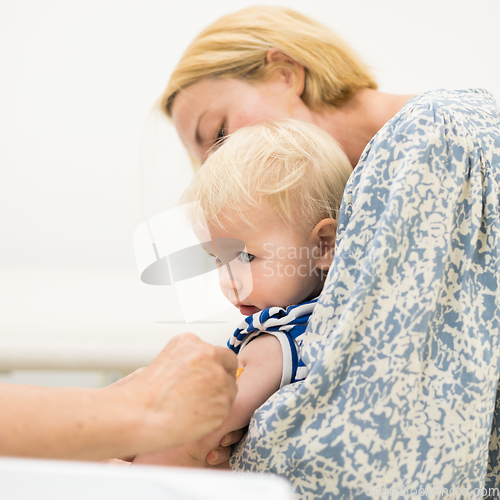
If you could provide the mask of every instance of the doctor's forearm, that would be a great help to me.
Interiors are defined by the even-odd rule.
[[[0,455],[84,459],[96,460],[125,455],[134,450],[134,442],[140,432],[139,415],[133,415],[129,409],[116,398],[109,398],[109,394],[97,389],[63,388],[49,388],[0,384]]]

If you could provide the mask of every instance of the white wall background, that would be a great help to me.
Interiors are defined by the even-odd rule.
[[[133,229],[148,216],[172,206],[191,176],[189,161],[169,124],[149,113],[186,46],[200,30],[223,14],[253,4],[246,0],[17,0],[0,2],[0,353],[6,366],[48,367],[56,354],[62,366],[78,366],[76,352],[86,352],[87,361],[79,363],[80,369],[96,366],[95,355],[107,360],[111,354],[122,348],[121,361],[150,341],[152,347],[137,360],[148,360],[172,332],[171,322],[178,308],[175,295],[163,288],[142,286],[136,271],[132,243]],[[372,68],[383,92],[417,93],[437,88],[484,87],[500,99],[500,0],[311,0],[282,2],[325,23],[342,35]],[[52,343],[42,364],[37,357],[50,339]],[[23,364],[20,355],[30,349],[30,359]],[[74,335],[74,344],[66,339]]]
[[[172,205],[190,176],[189,164],[173,132],[147,115],[167,82],[170,73],[188,43],[202,28],[223,14],[253,4],[244,0],[181,1],[163,0],[18,0],[0,3],[0,262],[43,265],[135,266],[130,234],[144,216]],[[307,2],[290,0],[283,2],[328,24],[346,39],[372,67],[383,91],[415,94],[438,87],[457,88],[476,86],[488,88],[500,99],[500,2],[496,0],[349,0],[311,0]],[[146,200],[141,200],[141,179],[146,182],[146,193],[154,193]],[[141,135],[146,127],[146,148],[140,153]]]

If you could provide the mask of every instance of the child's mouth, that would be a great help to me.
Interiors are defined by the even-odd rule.
[[[260,311],[261,309],[255,306],[250,305],[246,305],[238,303],[234,305],[239,309],[241,314],[247,316],[253,315],[254,314]]]

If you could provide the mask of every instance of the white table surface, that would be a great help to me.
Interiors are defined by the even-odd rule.
[[[174,287],[161,287],[146,285],[141,282],[135,269],[121,269],[47,266],[43,267],[15,266],[0,266],[0,371],[19,369],[62,369],[131,371],[150,362],[169,340],[179,333],[189,331],[216,345],[224,345],[242,318],[238,311],[229,305],[227,311],[190,324],[184,322]]]
[[[253,474],[164,467],[122,466],[92,463],[18,459],[0,459],[0,494],[2,499],[17,500],[191,500],[292,500],[292,492],[289,483],[280,477],[266,474]]]

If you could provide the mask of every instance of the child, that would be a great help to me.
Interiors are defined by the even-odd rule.
[[[193,443],[152,455],[137,456],[134,463],[205,467],[205,458],[226,433],[247,426],[255,410],[282,386],[306,378],[307,369],[300,359],[300,337],[304,332],[332,260],[336,233],[336,220],[344,188],[352,169],[347,157],[331,136],[315,126],[302,122],[290,120],[285,122],[259,125],[237,131],[207,159],[181,199],[181,203],[200,202],[212,241],[209,251],[217,259],[221,287],[226,297],[247,317],[228,344],[238,355],[241,375],[238,379],[238,395],[229,415],[222,428]],[[190,216],[195,227],[197,223],[194,211]]]

